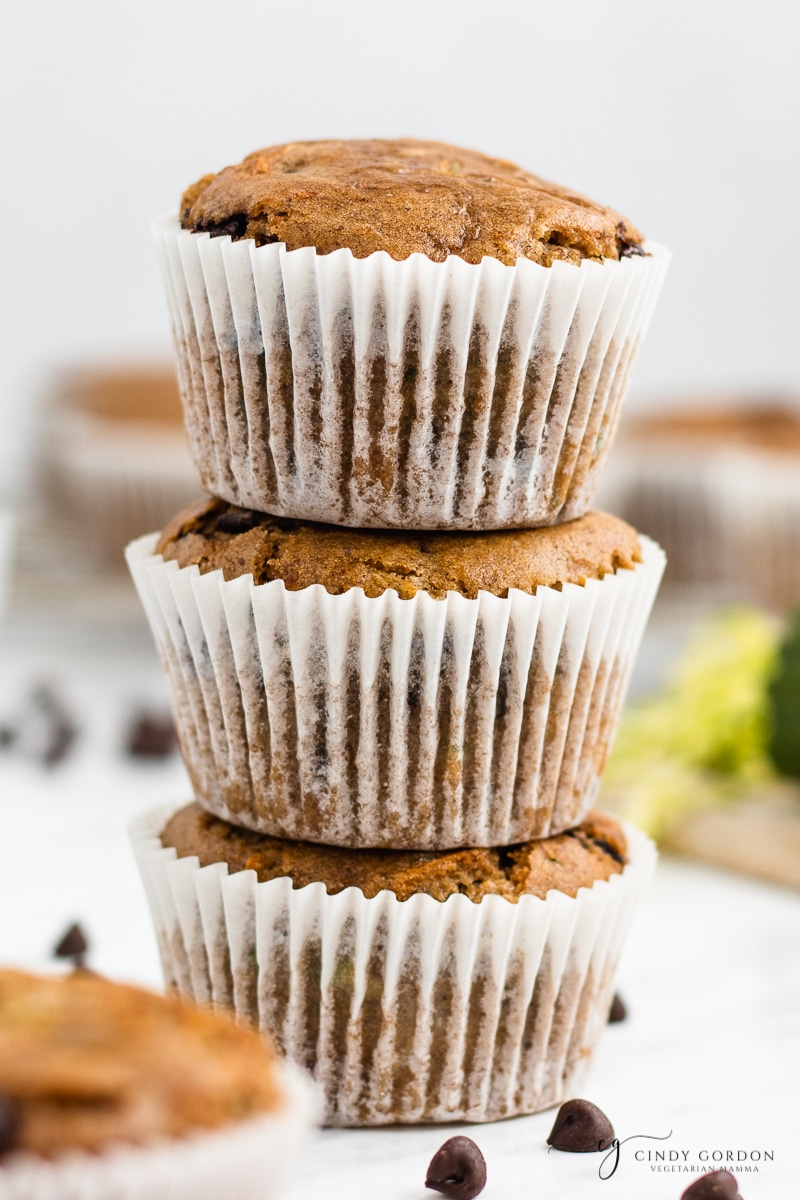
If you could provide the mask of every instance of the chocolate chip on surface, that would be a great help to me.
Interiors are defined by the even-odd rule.
[[[177,745],[177,740],[172,717],[167,713],[141,712],[131,723],[126,735],[126,749],[128,756],[136,758],[165,758],[173,753]]]
[[[89,948],[88,940],[81,927],[78,923],[73,923],[65,932],[53,950],[53,957],[63,959],[72,959],[75,966],[83,966],[85,956]]]
[[[456,1136],[447,1140],[432,1158],[426,1175],[425,1186],[455,1200],[473,1200],[485,1187],[487,1177],[486,1164],[480,1149],[469,1137]]]
[[[627,1016],[627,1009],[619,994],[614,994],[608,1018],[608,1023],[616,1023],[625,1020]]]
[[[0,1093],[0,1157],[14,1149],[17,1143],[17,1137],[21,1116],[19,1101],[8,1094]]]
[[[576,1099],[565,1102],[560,1108],[547,1142],[554,1149],[570,1152],[594,1152],[608,1150],[614,1138],[614,1132],[610,1122],[603,1112],[591,1102],[581,1099]]]
[[[41,726],[39,751],[38,756],[43,766],[52,769],[68,757],[78,732],[70,714],[60,697],[48,686],[43,684],[35,688],[31,696],[31,707],[34,712],[38,712]]]
[[[682,1193],[681,1200],[742,1200],[735,1175],[725,1170],[718,1170],[700,1177],[696,1180]]]

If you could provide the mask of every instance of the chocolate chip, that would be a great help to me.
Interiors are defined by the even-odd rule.
[[[126,750],[128,755],[135,758],[165,758],[174,752],[177,743],[174,725],[171,716],[167,713],[142,712],[135,717],[129,726],[126,737]]]
[[[485,1160],[479,1148],[470,1138],[463,1136],[456,1136],[447,1140],[436,1153],[430,1163],[426,1177],[425,1186],[455,1200],[473,1200],[485,1187],[487,1176]]]
[[[498,864],[499,869],[508,877],[517,865],[511,846],[497,848]]]
[[[234,241],[244,237],[247,229],[248,217],[246,213],[237,213],[219,221],[209,220],[195,222],[193,232],[207,232],[212,238],[220,236],[230,236]]]
[[[559,1110],[553,1127],[547,1139],[547,1143],[557,1150],[571,1152],[592,1152],[608,1150],[614,1138],[614,1131],[608,1119],[600,1109],[590,1102],[582,1099],[573,1099],[562,1104]]]
[[[625,233],[625,226],[623,222],[619,222],[616,227],[616,243],[619,257],[645,256],[646,254],[641,244],[629,240]]]
[[[84,957],[89,948],[89,943],[80,925],[74,922],[65,932],[53,950],[53,957],[61,959],[71,959],[76,967],[84,965]]]
[[[621,865],[625,865],[625,860],[618,850],[606,840],[601,838],[593,838],[592,840],[595,846],[611,857],[615,861]]]
[[[627,1016],[627,1009],[619,994],[615,994],[610,1009],[608,1019],[608,1023],[616,1023],[625,1020]]]
[[[682,1193],[681,1200],[742,1200],[738,1188],[736,1177],[731,1173],[725,1170],[718,1170],[700,1177],[695,1181]]]
[[[15,1149],[21,1118],[20,1101],[9,1095],[0,1092],[0,1157]]]
[[[32,703],[44,719],[44,734],[40,754],[41,763],[48,768],[56,766],[68,756],[77,735],[77,730],[67,710],[58,696],[45,684],[35,689],[31,697]]]
[[[220,532],[235,534],[247,532],[256,526],[259,522],[259,514],[247,509],[232,508],[221,511],[215,521],[215,529]]]

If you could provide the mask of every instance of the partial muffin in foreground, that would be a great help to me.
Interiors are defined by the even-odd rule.
[[[169,677],[179,737],[197,798],[208,810],[241,825],[271,834],[337,845],[432,849],[461,845],[492,846],[547,835],[577,824],[596,796],[631,668],[663,568],[662,552],[618,519],[597,513],[551,529],[474,534],[359,531],[289,521],[213,503],[178,516],[159,538],[140,539],[129,548],[129,562]]]
[[[206,490],[238,504],[293,517],[380,528],[495,528],[552,524],[587,511],[613,435],[632,362],[651,315],[669,257],[616,211],[532,175],[513,164],[435,142],[377,140],[296,143],[268,148],[190,187],[181,201],[181,219],[165,218],[155,224],[170,298],[187,421],[195,457]]]
[[[234,1008],[239,1015],[267,1030],[290,1059],[309,1068],[325,1092],[327,1124],[368,1125],[459,1120],[487,1121],[556,1105],[580,1087],[609,1011],[616,963],[627,926],[656,855],[647,837],[594,812],[578,829],[526,845],[435,854],[343,850],[282,842],[243,831],[208,815],[195,804],[176,813],[157,812],[136,822],[132,836],[153,912],[166,976],[171,986]]]
[[[84,970],[57,979],[0,969],[0,1092],[3,1098],[3,1153],[0,1162],[0,1192],[9,1197],[112,1194],[122,1200],[147,1193],[221,1200],[230,1193],[219,1185],[225,1176],[238,1196],[264,1196],[262,1180],[256,1189],[249,1175],[275,1169],[280,1178],[308,1113],[308,1100],[258,1035],[235,1024],[229,1017],[101,978]],[[277,1195],[277,1180],[267,1194]]]

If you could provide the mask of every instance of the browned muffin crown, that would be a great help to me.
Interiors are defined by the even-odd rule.
[[[142,1143],[162,1138],[181,1137],[205,1128],[213,1128],[279,1108],[284,1100],[275,1072],[275,1057],[256,1032],[240,1027],[231,1017],[198,1008],[189,1003],[111,982],[84,970],[59,978],[45,978],[11,970],[0,970],[0,1090],[15,1115],[10,1147],[51,1158],[72,1148],[94,1152],[117,1143]]]
[[[642,253],[642,235],[620,213],[536,176],[510,162],[437,142],[374,139],[297,142],[269,147],[247,156],[242,163],[204,177],[185,191],[181,205],[182,226],[190,231],[255,239],[257,244],[283,242],[289,250],[313,246],[321,255],[346,247],[359,259],[381,250],[400,261],[417,252],[438,262],[453,254],[473,264],[488,256],[510,265],[522,257],[549,267],[553,262],[612,259]]]
[[[792,455],[800,454],[800,406],[797,402],[766,399],[760,401],[756,398],[748,405],[723,400],[717,397],[699,397],[691,408],[683,400],[680,406],[653,413],[630,422],[623,434],[623,444],[667,441],[679,444],[680,449],[715,450],[737,445],[751,451],[766,451]]]
[[[627,842],[619,823],[608,815],[592,812],[577,828],[558,835],[504,848],[457,849],[437,852],[351,849],[280,839],[242,829],[207,813],[195,802],[172,816],[161,834],[162,845],[175,848],[179,857],[198,856],[201,866],[226,861],[231,872],[254,869],[260,881],[289,876],[296,888],[321,881],[332,895],[349,887],[357,887],[369,898],[389,889],[402,901],[417,893],[426,893],[440,902],[459,892],[476,903],[490,893],[515,902],[525,893],[543,898],[553,888],[573,897],[579,889],[621,872],[626,861]]]
[[[439,599],[452,590],[473,599],[481,590],[505,597],[510,587],[531,593],[540,585],[558,587],[565,583],[584,584],[588,578],[599,578],[620,568],[630,568],[641,559],[639,539],[633,528],[617,518],[597,511],[565,524],[537,529],[484,532],[421,532],[361,530],[298,521],[252,512],[215,499],[187,509],[174,518],[161,534],[156,552],[182,566],[197,565],[202,573],[221,568],[227,581],[251,573],[256,585],[280,578],[292,592],[319,583],[334,595],[359,586],[371,598],[393,588],[403,600],[422,590]]]

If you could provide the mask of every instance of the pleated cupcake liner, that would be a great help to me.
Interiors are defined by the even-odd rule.
[[[15,526],[15,518],[11,509],[0,506],[0,623],[5,615],[12,578],[12,574]]]
[[[788,453],[771,455],[732,450],[718,461],[714,485],[720,523],[724,523],[728,540],[734,547],[729,577],[740,585],[743,594],[780,612],[788,612],[800,604],[800,456]]]
[[[277,1200],[305,1130],[318,1115],[319,1102],[309,1082],[294,1066],[279,1067],[285,1100],[281,1110],[219,1129],[199,1131],[186,1139],[167,1139],[140,1146],[117,1144],[97,1154],[76,1151],[48,1160],[23,1152],[6,1155],[0,1167],[0,1200],[224,1200]]]
[[[710,451],[708,446],[691,447],[683,440],[665,441],[664,445],[620,446],[601,488],[603,506],[645,530],[662,544],[669,559],[669,579],[730,585],[739,596],[786,612],[800,601],[800,457],[787,453],[719,446]]]
[[[205,489],[235,504],[281,515],[360,527],[485,529],[552,524],[582,515],[589,507],[616,427],[633,360],[646,330],[671,256],[665,249],[649,243],[647,256],[544,267],[523,258],[510,267],[488,257],[476,266],[453,256],[439,264],[418,253],[399,263],[382,251],[358,260],[346,249],[319,256],[313,248],[294,249],[183,231],[171,215],[153,223],[169,299],[186,417],[193,454]]]
[[[274,835],[335,845],[427,849],[508,844],[553,834],[578,824],[595,800],[635,656],[665,564],[662,550],[642,537],[643,562],[579,586],[539,587],[534,595],[511,589],[505,599],[483,592],[474,600],[452,592],[440,601],[423,592],[402,600],[393,589],[371,599],[358,587],[333,596],[320,585],[289,592],[281,579],[255,586],[250,575],[226,582],[220,570],[206,574],[153,554],[158,535],[149,535],[128,547],[128,560],[169,679],[178,734],[197,798],[202,807],[241,826]]]
[[[189,451],[184,431],[181,425],[150,428],[134,422],[119,422],[120,428],[113,428],[111,423],[81,412],[64,411],[53,413],[45,451],[49,483],[59,503],[69,512],[81,530],[87,545],[122,567],[124,546],[143,529],[158,527],[166,522],[179,510],[204,497]]]
[[[677,581],[716,582],[733,581],[741,575],[741,536],[724,495],[725,466],[716,452],[710,456],[702,450],[693,452],[683,444],[673,443],[671,447],[658,450],[653,447],[619,446],[600,490],[601,501],[605,508],[645,530],[664,547],[669,563],[669,579]]]
[[[515,903],[491,894],[476,903],[457,893],[442,903],[423,893],[401,902],[388,890],[368,899],[357,887],[329,895],[321,882],[295,889],[288,877],[259,882],[252,869],[230,875],[224,862],[200,868],[197,857],[180,858],[158,838],[171,811],[161,809],[136,820],[130,833],[150,902],[168,986],[199,1001],[233,1009],[242,1018],[266,1031],[289,1060],[311,1071],[324,1095],[325,1124],[347,1125],[490,1120],[546,1109],[579,1091],[609,1012],[616,966],[628,924],[657,857],[648,837],[625,825],[629,859],[622,872],[570,896],[551,890],[544,899],[525,894]]]

